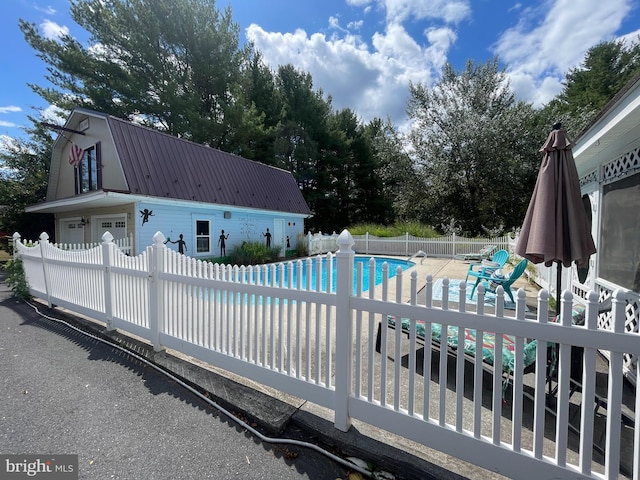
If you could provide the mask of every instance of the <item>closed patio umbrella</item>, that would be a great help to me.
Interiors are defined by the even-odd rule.
[[[536,264],[544,262],[545,266],[550,266],[555,262],[557,266],[556,313],[559,313],[562,265],[568,267],[575,261],[580,268],[586,266],[591,255],[597,251],[591,233],[591,226],[581,196],[578,174],[571,149],[572,145],[560,123],[556,123],[540,151],[544,153],[542,163],[516,246],[516,253]]]

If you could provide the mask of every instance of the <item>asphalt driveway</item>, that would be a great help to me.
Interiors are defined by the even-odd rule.
[[[305,448],[262,443],[208,404],[152,368],[101,342],[85,337],[68,327],[42,319],[27,304],[15,304],[5,283],[0,283],[0,440],[0,454],[77,454],[79,458],[79,479],[221,479],[232,478],[255,479],[325,479],[345,478],[349,470],[324,455]]]

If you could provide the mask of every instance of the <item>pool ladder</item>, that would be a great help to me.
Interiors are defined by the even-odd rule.
[[[427,256],[425,252],[421,250],[420,250],[414,254],[410,257],[409,257],[408,261],[412,261],[415,258],[419,256],[421,256],[420,264],[422,264],[424,259]]]

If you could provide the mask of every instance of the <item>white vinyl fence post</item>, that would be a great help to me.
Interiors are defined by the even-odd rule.
[[[109,332],[114,329],[113,322],[113,294],[111,268],[113,265],[114,249],[115,247],[113,235],[107,231],[102,235],[102,248],[104,271],[104,299],[106,323],[106,328]]]
[[[623,352],[610,352],[607,396],[608,400],[606,425],[605,470],[606,478],[617,478],[619,472],[620,454],[619,442],[621,433],[621,413],[623,385],[624,378],[623,371]],[[625,312],[627,303],[626,295],[622,290],[618,289],[612,293],[612,310],[613,332],[620,334],[625,333]]]
[[[452,235],[452,258],[455,258],[456,252],[456,235],[454,232]]]
[[[159,274],[164,272],[164,251],[165,247],[164,243],[166,238],[159,230],[153,237],[153,244],[151,248],[151,253],[149,261],[149,278],[150,282],[149,287],[149,316],[150,340],[156,352],[164,350],[160,341],[160,333],[162,329],[162,322],[164,313],[162,310],[162,287]]]
[[[44,282],[48,307],[52,309],[51,293],[49,284],[48,271],[45,251],[48,245],[49,241],[48,242],[49,237],[47,233],[43,232],[38,239],[40,240],[38,245],[42,261],[43,275]]]
[[[352,248],[355,242],[348,231],[344,230],[337,239],[338,250],[336,256],[336,338],[335,342],[336,346],[335,401],[335,428],[345,432],[349,430],[351,423],[349,412],[349,402],[352,379],[352,310],[349,302],[353,291],[353,278],[355,253]]]
[[[15,232],[12,237],[13,243],[13,249],[12,251],[14,261],[18,258],[19,254],[17,246],[21,239],[21,235],[19,233]]]

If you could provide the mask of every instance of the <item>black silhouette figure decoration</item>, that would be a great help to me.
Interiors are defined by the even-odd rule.
[[[221,234],[219,238],[218,244],[220,248],[220,256],[225,256],[226,254],[226,247],[225,240],[229,238],[229,234],[225,235],[224,230],[221,230]]]
[[[155,216],[153,215],[153,211],[145,208],[145,209],[140,211],[142,218],[142,225],[143,225],[149,221],[149,217],[151,216]]]
[[[177,244],[178,246],[178,252],[181,254],[185,254],[183,253],[187,250],[186,243],[183,238],[183,234],[181,234],[180,233],[178,241],[171,241],[168,237],[164,243],[170,243]]]
[[[271,238],[272,236],[270,232],[268,227],[266,230],[266,233],[263,234],[264,237],[266,237],[266,246],[269,247],[271,246]]]
[[[290,238],[288,235],[286,238],[286,247],[287,249],[291,248],[290,243]]]

